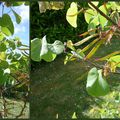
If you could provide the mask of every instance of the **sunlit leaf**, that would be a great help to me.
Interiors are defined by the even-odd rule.
[[[114,65],[118,67],[120,67],[120,55],[116,55],[114,56],[109,58],[108,61],[110,62],[114,62],[115,64]]]
[[[0,41],[2,41],[4,37],[4,36],[2,32],[0,32]]]
[[[45,1],[40,1],[38,2],[39,6],[39,10],[41,14],[42,13],[46,12],[47,8],[49,10],[53,9],[54,10],[59,10],[64,8],[64,2],[58,1],[50,1],[52,2]]]
[[[1,29],[4,34],[8,36],[13,35],[14,31],[14,26],[12,21],[9,15],[7,14],[3,14],[2,18],[0,18],[0,23]]]
[[[36,38],[31,41],[31,59],[35,61],[41,61],[42,59],[48,62],[50,62],[54,60],[58,54],[62,53],[64,49],[64,44],[60,41],[57,40],[52,44],[47,43],[46,36],[45,36],[41,39]]]
[[[97,14],[97,12],[91,9],[87,9],[89,10],[86,10],[84,15],[85,17],[86,22],[89,24],[91,20],[95,19],[94,18]]]
[[[6,53],[4,52],[0,52],[0,60],[5,60],[6,58]]]
[[[109,54],[104,57],[96,59],[96,61],[102,61],[106,60],[115,55],[120,54],[120,51],[116,51],[114,52]]]
[[[54,53],[57,54],[61,54],[64,50],[64,44],[60,41],[56,40],[53,44],[48,44],[48,49]]]
[[[104,27],[107,23],[108,21],[105,17],[100,14],[98,14],[100,24],[103,29]],[[107,15],[107,12],[105,7],[104,6],[104,5],[100,6],[99,8],[103,13]]]
[[[74,112],[72,116],[72,119],[77,119],[76,112]]]
[[[92,3],[96,6],[98,6],[99,2],[100,1],[92,1]],[[92,9],[94,9],[89,3],[88,4]]]
[[[48,51],[47,43],[46,38],[46,36],[45,36],[42,38],[41,45],[40,58],[43,54],[44,56]]]
[[[78,11],[77,4],[78,3],[72,2],[69,9],[68,9],[66,14],[66,18],[70,25],[76,28],[77,26],[77,15]]]
[[[41,56],[41,59],[45,60],[46,62],[50,62],[54,60],[56,58],[56,54],[55,54],[49,50],[47,53]]]
[[[75,49],[71,40],[68,40],[66,45],[68,45],[66,46],[72,50],[76,50]]]

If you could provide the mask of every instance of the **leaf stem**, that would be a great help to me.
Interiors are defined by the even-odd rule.
[[[118,26],[117,23],[116,23],[105,14],[98,8],[90,1],[92,0],[88,0],[88,2],[94,9],[95,7],[96,12],[97,11],[104,17],[113,24]]]

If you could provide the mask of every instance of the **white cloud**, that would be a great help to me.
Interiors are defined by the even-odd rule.
[[[18,34],[19,32],[23,32],[22,33],[26,31],[25,27],[23,26],[21,27],[15,27],[15,34]]]
[[[15,27],[14,28],[14,34],[25,33],[27,28],[23,25],[21,23],[21,25],[16,23],[16,21],[13,22],[13,23]]]

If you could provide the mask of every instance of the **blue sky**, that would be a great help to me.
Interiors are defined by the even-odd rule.
[[[21,5],[22,6],[12,7],[13,11],[14,9],[22,18],[21,23],[19,24],[17,24],[13,13],[11,11],[9,14],[13,22],[14,26],[14,35],[11,37],[14,38],[16,36],[20,38],[23,44],[29,45],[29,6]],[[4,9],[4,13],[8,13],[10,10],[10,8],[5,7]],[[2,9],[2,6],[0,6],[0,13]]]

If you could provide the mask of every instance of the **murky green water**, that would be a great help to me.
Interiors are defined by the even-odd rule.
[[[103,101],[106,101],[102,103],[99,99],[95,98],[92,97],[88,95],[85,88],[86,82],[87,67],[81,62],[75,61],[77,62],[71,62],[66,65],[63,64],[64,57],[59,56],[54,62],[48,63],[47,63],[43,65],[38,64],[38,65],[35,70],[31,72],[31,81],[32,79],[31,85],[31,89],[32,93],[31,98],[31,118],[34,119],[38,118],[45,119],[55,119],[58,114],[58,118],[65,119],[70,119],[74,112],[76,112],[76,116],[79,118],[89,117],[94,117],[98,118],[107,117],[113,118],[118,117],[120,116],[120,105],[119,101],[115,103],[115,95],[119,96],[120,88],[120,75],[110,76],[108,81],[110,84],[112,93],[109,94],[105,97],[100,98],[105,100]],[[118,38],[117,40],[113,40],[114,45],[109,45],[104,48],[104,44],[102,47],[99,52],[97,52],[96,56],[100,56],[103,55],[110,53],[116,50],[114,49],[120,50],[120,41]],[[108,108],[108,110],[115,110],[117,109],[119,113],[112,116],[110,116],[108,112],[106,117],[104,114],[105,114],[103,107],[107,104],[107,102],[115,105],[112,107]],[[100,109],[102,112],[103,117],[100,114]],[[111,99],[111,101],[109,101],[109,96]],[[93,109],[96,108],[95,110]]]

